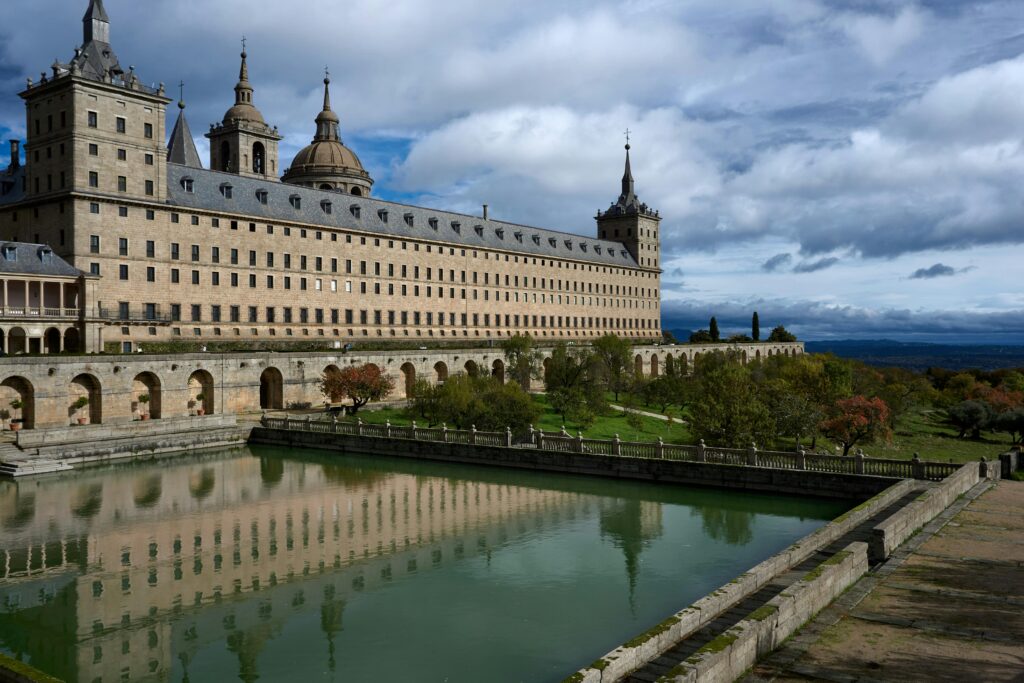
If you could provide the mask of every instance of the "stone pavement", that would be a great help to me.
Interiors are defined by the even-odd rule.
[[[1024,483],[1003,480],[994,485],[983,481],[897,550],[889,561],[862,579],[743,679],[748,683],[804,681],[866,682],[883,681],[955,681],[959,683],[1024,680]]]

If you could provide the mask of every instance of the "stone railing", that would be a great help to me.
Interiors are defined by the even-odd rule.
[[[760,450],[753,446],[743,449],[706,446],[702,440],[696,445],[665,444],[662,439],[652,442],[632,442],[619,439],[588,439],[581,435],[571,436],[564,429],[557,433],[546,433],[531,426],[524,438],[516,440],[510,428],[500,432],[450,429],[446,427],[419,427],[414,420],[411,425],[367,424],[358,419],[354,422],[318,419],[309,416],[294,418],[286,414],[282,417],[264,415],[261,422],[265,428],[339,434],[390,439],[409,439],[419,441],[505,447],[535,448],[539,451],[588,454],[627,458],[650,459],[758,467],[762,468],[939,481],[956,472],[960,466],[955,464],[922,461],[916,453],[912,460],[870,458],[860,451],[852,456],[840,456],[809,453],[802,450],[794,452]]]
[[[0,306],[0,317],[37,317],[60,318],[75,318],[79,317],[79,310],[75,308],[45,307],[29,307],[7,306]]]

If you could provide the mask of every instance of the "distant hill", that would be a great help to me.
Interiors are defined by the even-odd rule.
[[[1024,367],[1024,345],[960,345],[894,341],[890,340],[837,340],[833,341],[808,341],[805,345],[807,353],[832,353],[838,356],[856,359],[872,365],[904,367],[915,370],[923,370],[929,367],[942,367],[950,369],[977,368],[988,370],[1016,367]]]

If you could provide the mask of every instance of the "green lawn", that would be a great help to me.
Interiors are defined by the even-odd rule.
[[[931,410],[909,413],[902,419],[895,433],[891,444],[870,444],[861,446],[868,456],[881,458],[910,459],[916,451],[925,460],[959,463],[978,460],[983,456],[991,461],[997,459],[999,454],[1008,450],[1012,445],[1008,435],[984,431],[982,440],[958,439],[956,430],[944,423],[941,413]],[[624,413],[610,409],[607,414],[598,417],[590,428],[586,429],[570,420],[564,426],[573,437],[581,430],[586,438],[612,439],[616,433],[623,441],[653,441],[660,437],[667,443],[694,443],[686,426],[676,421],[670,426],[666,421],[641,416],[640,429],[635,429],[628,424]],[[407,425],[410,421],[402,407],[359,412],[359,417],[366,423],[382,424],[387,420],[397,425]],[[544,395],[535,393],[533,400],[542,408],[542,414],[534,426],[547,432],[559,432],[563,425],[562,418],[553,412]],[[772,447],[781,450],[790,450],[795,446],[791,440],[781,440]],[[828,441],[818,439],[818,450],[832,448]],[[658,409],[644,407],[654,413]],[[809,449],[809,442],[805,441],[804,447]]]

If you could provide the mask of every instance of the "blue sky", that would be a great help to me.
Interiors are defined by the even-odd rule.
[[[634,0],[623,2],[508,0],[387,1],[271,0],[106,0],[115,51],[147,83],[184,81],[190,127],[199,135],[231,105],[242,33],[248,37],[250,74],[263,115],[283,132],[282,165],[312,137],[325,64],[332,68],[332,100],[345,138],[371,170],[379,196],[470,212],[487,202],[497,218],[593,235],[593,214],[616,197],[622,165],[622,130],[632,129],[633,167],[640,198],[662,211],[666,327],[703,326],[711,314],[739,329],[757,308],[764,328],[780,321],[807,338],[878,337],[1024,343],[1024,293],[1018,275],[1024,231],[1024,3],[1016,1],[782,0]],[[0,37],[0,136],[25,135],[19,90],[57,57],[66,60],[80,39],[85,0],[7,0]]]

